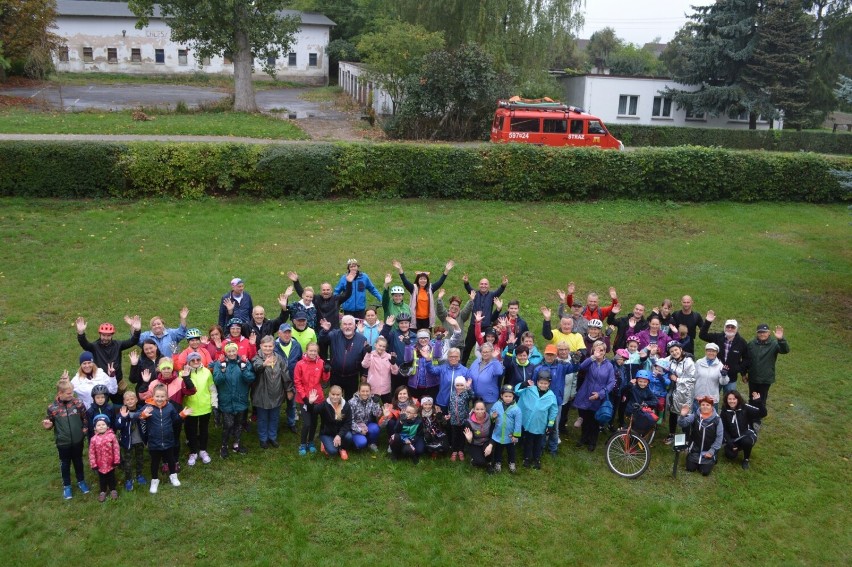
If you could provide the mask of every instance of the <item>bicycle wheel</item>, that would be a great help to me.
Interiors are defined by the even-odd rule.
[[[650,461],[650,449],[648,443],[640,437],[632,433],[622,431],[615,434],[607,441],[605,454],[608,466],[614,473],[624,478],[635,479],[642,475],[648,468]]]

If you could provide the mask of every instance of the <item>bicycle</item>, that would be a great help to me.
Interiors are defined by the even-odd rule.
[[[624,478],[633,479],[638,478],[648,469],[651,457],[650,446],[653,441],[656,431],[656,424],[644,435],[637,433],[633,428],[633,415],[631,415],[627,428],[621,428],[612,434],[607,441],[605,447],[605,455],[608,466],[612,472]]]

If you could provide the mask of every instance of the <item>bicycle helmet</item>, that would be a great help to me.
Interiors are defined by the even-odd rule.
[[[540,368],[537,373],[536,381],[540,380],[544,380],[550,382],[552,378],[550,369],[546,368]]]
[[[668,371],[670,368],[670,362],[668,359],[660,358],[655,361],[654,366],[658,366],[664,370],[664,371]]]
[[[511,384],[504,384],[501,388],[500,392],[501,394],[506,393],[510,393],[514,394],[514,389]]]
[[[199,329],[197,328],[192,328],[187,330],[186,337],[187,340],[196,339],[200,339],[201,337],[201,333]]]
[[[411,321],[411,317],[410,313],[404,312],[396,316],[396,321],[399,322],[406,321],[410,322]]]
[[[642,379],[650,381],[651,376],[649,372],[648,371],[643,369],[638,371],[635,376],[636,379]]]
[[[626,341],[627,343],[632,342],[639,342],[639,337],[635,335],[632,335],[628,336]]]
[[[228,321],[228,327],[235,326],[233,325],[242,326],[244,322],[240,318],[236,317],[232,318]]]
[[[672,341],[667,344],[667,350],[670,351],[673,347],[677,347],[678,348],[683,349],[683,345],[678,341]]]
[[[114,334],[115,332],[115,327],[111,323],[105,322],[106,323],[102,323],[99,327],[99,333],[106,334]]]
[[[588,322],[588,327],[592,328],[596,328],[600,329],[603,328],[603,324],[601,320],[597,319],[593,319]]]
[[[92,388],[91,392],[91,396],[93,397],[100,394],[108,396],[109,392],[107,386],[102,384],[97,384]]]
[[[402,286],[396,285],[397,286],[392,286],[390,292],[392,295],[397,294],[404,294],[404,289]]]

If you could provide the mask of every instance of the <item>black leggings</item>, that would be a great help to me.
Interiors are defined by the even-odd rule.
[[[764,405],[764,407],[769,407],[765,404],[767,404],[768,398],[768,394],[771,384],[764,384],[748,382],[749,390],[749,399],[751,399],[751,396],[754,392],[758,392],[760,395],[760,399]],[[756,419],[755,422],[757,423],[761,423],[761,419]]]
[[[729,459],[736,459],[740,452],[742,453],[744,459],[750,459],[750,455],[753,447],[756,441],[753,437],[745,436],[734,442],[724,444],[724,448],[725,456]]]
[[[703,476],[708,476],[711,472],[715,464],[715,460],[711,459],[701,458],[702,461],[699,465],[699,454],[693,453],[688,453],[686,461],[686,470],[689,472],[693,472],[699,470]]]
[[[232,440],[235,446],[239,446],[245,420],[245,412],[230,413],[228,412],[221,412],[223,429],[222,436],[222,447],[227,449],[230,440]]]
[[[416,330],[425,329],[430,329],[429,318],[422,319],[418,318],[415,320],[416,324]]]
[[[597,421],[595,418],[595,410],[578,409],[578,413],[583,419],[581,430],[581,443],[592,446],[596,446],[599,434],[599,426]]]
[[[116,490],[116,481],[115,468],[106,473],[98,472],[99,480],[99,484],[100,492],[104,492]]]
[[[514,443],[510,442],[504,445],[496,442],[492,442],[492,461],[497,464],[501,463],[503,450],[505,448],[509,464],[516,464],[516,447]]]
[[[164,450],[157,450],[149,449],[149,454],[151,458],[151,479],[158,479],[161,461],[165,461],[170,475],[176,473],[176,462],[174,459],[174,451],[172,447]]]
[[[198,453],[200,450],[207,451],[208,447],[209,427],[210,413],[198,416],[190,415],[185,420],[186,432],[186,436],[189,443],[191,453]]]
[[[451,445],[450,452],[460,452],[464,450],[465,440],[464,431],[465,425],[451,425],[450,436]]]
[[[301,444],[305,445],[313,443],[315,437],[317,424],[317,419],[313,413],[306,410],[303,403],[301,410],[301,419],[302,423],[301,436]]]
[[[490,441],[482,445],[478,445],[470,443],[467,444],[467,452],[471,460],[472,466],[483,467],[491,466],[492,463],[493,453],[486,457],[484,453],[485,448],[491,444]]]
[[[71,486],[70,472],[73,463],[77,482],[84,481],[84,468],[82,456],[83,452],[83,441],[75,445],[63,446],[57,446],[60,462],[60,469],[63,482],[63,486]]]

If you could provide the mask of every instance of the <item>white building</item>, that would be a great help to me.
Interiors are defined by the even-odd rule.
[[[354,99],[362,105],[367,106],[372,96],[372,107],[376,115],[391,115],[393,107],[392,100],[388,93],[366,77],[366,72],[364,64],[340,61],[338,72],[338,85]]]
[[[608,75],[584,75],[560,78],[565,94],[564,103],[582,108],[587,112],[600,118],[607,124],[636,124],[658,126],[678,126],[712,128],[748,129],[748,112],[732,117],[725,116],[689,115],[685,109],[678,109],[671,99],[663,97],[660,93],[668,87],[690,91],[697,91],[699,86],[688,86],[663,78],[632,77]],[[757,129],[769,129],[769,122],[760,116],[757,123]],[[780,129],[783,122],[776,120],[773,127]]]
[[[159,7],[155,6],[154,16],[149,20],[149,25],[141,30],[134,28],[137,20],[125,2],[109,2],[58,0],[57,5],[56,33],[65,40],[65,46],[53,55],[56,70],[67,72],[107,72],[136,74],[205,73],[233,74],[233,63],[226,57],[214,57],[199,61],[188,45],[172,42],[170,28],[160,14]],[[302,24],[290,52],[275,60],[276,76],[280,79],[309,84],[328,85],[328,59],[326,52],[331,28],[336,24],[323,14],[285,10],[283,16],[300,15]],[[256,61],[255,74],[263,74],[260,61]]]

